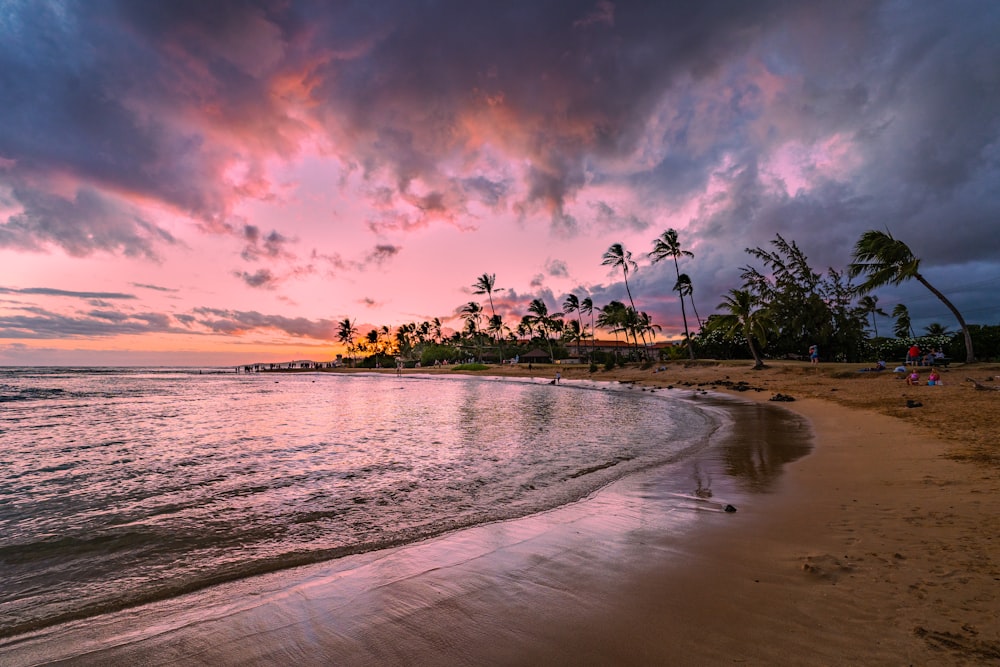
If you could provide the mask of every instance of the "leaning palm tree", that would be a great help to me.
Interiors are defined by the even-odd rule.
[[[865,295],[858,302],[860,311],[866,315],[870,315],[873,326],[875,337],[879,337],[877,326],[876,315],[888,316],[883,310],[878,307],[878,297],[874,295]]]
[[[677,281],[675,288],[679,293],[680,277],[678,258],[681,256],[693,257],[693,253],[683,250],[680,246],[676,230],[671,228],[663,232],[660,237],[654,239],[653,249],[648,255],[654,264],[669,257],[673,259]],[[680,302],[686,340],[690,358],[695,359],[694,349],[689,332],[684,303],[684,296],[680,293]]]
[[[767,334],[775,328],[767,308],[761,307],[750,291],[731,289],[717,308],[725,313],[708,319],[705,327],[710,330],[721,330],[725,339],[733,339],[740,333],[745,339],[754,361],[754,370],[764,368],[764,363],[756,346],[755,341],[762,346],[766,345]]]
[[[909,279],[915,279],[935,295],[955,316],[964,334],[966,353],[966,363],[972,363],[975,359],[970,331],[959,311],[943,294],[929,283],[919,271],[920,259],[915,257],[907,245],[901,241],[896,239],[887,231],[870,230],[863,233],[856,244],[853,253],[854,262],[849,265],[849,274],[852,278],[862,275],[866,276],[866,280],[858,288],[859,292],[866,293],[887,284],[898,285]]]
[[[354,344],[354,338],[358,332],[357,328],[349,318],[346,318],[338,324],[338,341],[344,344],[352,360],[352,367],[354,364],[354,359],[353,355],[355,347]]]
[[[602,265],[607,265],[622,269],[627,293],[633,311],[636,311],[634,303],[627,280],[629,271],[636,271],[638,267],[636,262],[632,260],[632,256],[631,252],[626,250],[620,243],[615,243],[610,246],[608,250],[604,253],[602,260]],[[644,334],[643,337],[643,342],[644,348],[646,343]]]

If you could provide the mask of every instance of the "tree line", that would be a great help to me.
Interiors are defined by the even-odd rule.
[[[983,328],[969,327],[955,306],[920,273],[920,262],[904,243],[887,232],[870,230],[861,235],[852,252],[852,261],[844,272],[830,267],[824,274],[814,270],[797,244],[777,234],[768,247],[745,248],[754,263],[741,267],[741,286],[730,290],[707,319],[702,320],[695,304],[693,283],[680,264],[694,259],[694,254],[682,247],[677,231],[669,228],[654,240],[647,256],[651,264],[670,260],[676,273],[671,291],[677,296],[684,333],[681,347],[657,355],[720,358],[744,357],[747,352],[757,368],[763,366],[765,358],[799,357],[811,343],[820,346],[824,359],[853,362],[867,360],[893,348],[879,337],[876,315],[889,316],[878,304],[875,289],[915,279],[933,293],[956,317],[967,363],[974,360],[973,331],[978,329],[981,338],[989,338]],[[568,356],[575,345],[577,356],[583,356],[584,343],[603,330],[626,348],[625,359],[651,360],[651,344],[661,327],[636,306],[629,279],[639,268],[631,252],[620,243],[613,243],[601,258],[602,264],[620,270],[629,304],[614,299],[598,307],[590,295],[567,294],[559,312],[552,312],[541,298],[532,299],[520,320],[506,321],[496,310],[493,296],[505,290],[496,284],[496,274],[484,273],[473,282],[471,293],[486,297],[484,303],[472,300],[456,310],[464,326],[445,337],[440,319],[374,328],[362,336],[350,317],[338,323],[337,340],[345,346],[352,363],[371,366],[402,361],[424,365],[465,360],[492,361],[511,359],[536,347],[546,350],[550,360]],[[903,345],[914,339],[909,312],[902,303],[892,309],[896,342]],[[950,345],[958,337],[937,323],[929,334]],[[589,349],[589,361],[608,362],[607,356]],[[688,315],[688,306],[698,329],[692,333]],[[617,344],[611,358],[620,360]],[[870,320],[875,336],[867,335]]]

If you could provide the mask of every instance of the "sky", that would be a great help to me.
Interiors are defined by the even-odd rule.
[[[237,0],[0,0],[0,365],[218,365],[333,358],[338,321],[349,318],[362,330],[439,318],[457,329],[456,312],[478,296],[471,288],[481,274],[496,274],[496,310],[514,324],[535,297],[557,311],[568,293],[591,297],[596,306],[627,298],[621,273],[601,264],[609,245],[621,242],[638,263],[628,282],[636,304],[672,339],[683,331],[672,262],[650,263],[652,241],[669,228],[677,229],[700,316],[708,316],[752,260],[745,248],[768,246],[778,233],[799,246],[817,271],[843,270],[862,231],[887,229],[920,256],[923,275],[951,298],[969,323],[1000,324],[1000,3],[991,0],[940,2],[729,0],[590,1],[365,0],[361,1]],[[947,309],[917,282],[875,292],[886,312],[904,302],[918,330],[934,321],[958,329]]]

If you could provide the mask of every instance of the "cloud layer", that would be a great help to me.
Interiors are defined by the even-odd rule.
[[[385,303],[385,295],[365,292],[377,276],[402,284],[432,277],[391,273],[419,255],[419,244],[448,229],[447,253],[475,252],[501,234],[531,234],[543,248],[522,265],[510,249],[490,263],[524,299],[551,294],[552,307],[574,286],[604,300],[624,296],[617,277],[600,269],[600,254],[613,242],[623,242],[639,259],[663,229],[674,226],[697,258],[686,267],[706,312],[736,280],[746,247],[766,245],[777,233],[799,242],[819,270],[846,265],[853,243],[864,229],[888,228],[924,258],[924,269],[958,293],[961,306],[994,323],[1000,266],[991,240],[1000,212],[1000,5],[991,1],[806,3],[787,1],[557,2],[318,3],[292,0],[144,2],[80,0],[61,3],[8,2],[0,28],[0,254],[65,256],[68,261],[110,257],[152,267],[212,244],[219,282],[303,304],[293,286],[321,279],[339,281],[343,316],[351,302]],[[670,267],[642,262],[633,284],[642,304],[660,323],[676,322]],[[39,335],[73,325],[9,314],[6,337]],[[314,198],[321,212],[259,219],[253,211],[303,207]],[[176,293],[193,313],[198,308],[232,309]],[[307,164],[321,165],[322,174],[306,193]],[[917,300],[923,295],[904,287],[886,298]],[[23,297],[28,284],[8,275],[5,282]],[[132,273],[121,284],[164,282]],[[325,316],[310,316],[316,331],[324,329]]]

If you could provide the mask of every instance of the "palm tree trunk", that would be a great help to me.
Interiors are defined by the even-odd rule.
[[[628,284],[626,275],[624,280],[632,311],[637,315],[638,311],[636,310]],[[643,352],[642,357],[646,358],[647,346],[645,335],[642,331],[640,333],[643,343]],[[638,352],[638,340],[634,328],[632,334],[633,340]]]
[[[975,360],[972,341],[970,332],[962,316],[955,306],[939,291],[929,283],[919,274],[915,274],[915,278],[936,296],[953,313],[962,329],[967,354],[966,359],[966,363],[973,363]]]
[[[695,358],[693,344],[691,340],[688,328],[688,324],[686,318],[686,314],[683,295],[680,293],[680,303],[682,311],[682,317],[684,325],[686,343],[689,351],[689,358],[693,360]],[[675,271],[678,283],[679,281],[679,266],[676,255],[674,257]]]
[[[752,337],[748,332],[744,332],[750,350],[755,363],[754,365],[754,369],[759,369],[764,368],[764,364],[753,342]]]

